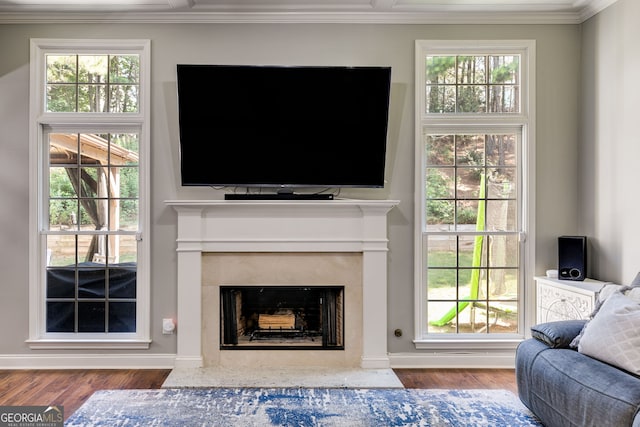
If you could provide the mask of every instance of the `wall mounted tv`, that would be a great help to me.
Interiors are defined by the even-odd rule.
[[[183,186],[272,187],[287,193],[296,187],[319,188],[330,187],[384,187],[384,182],[391,71],[390,67],[304,66],[193,65],[177,64],[177,75],[180,143],[181,178]]]

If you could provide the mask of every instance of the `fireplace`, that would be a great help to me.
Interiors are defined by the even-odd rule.
[[[331,201],[241,201],[219,200],[176,200],[164,202],[177,211],[177,301],[177,342],[176,367],[309,366],[388,368],[387,338],[390,332],[387,322],[387,212],[400,202],[391,200],[354,200],[339,199]],[[282,349],[274,343],[266,344],[271,348],[246,351],[225,351],[232,347],[242,347],[225,341],[220,310],[224,310],[221,287],[258,287],[264,284],[303,288],[313,286],[344,286],[341,299],[344,325],[334,332],[343,336],[330,345],[310,347],[305,352],[295,348]],[[250,344],[256,347],[263,344],[269,332],[260,331]]]
[[[344,286],[220,286],[221,339],[220,350],[255,350],[259,349],[288,350],[331,349],[336,350],[344,350],[344,307],[343,300]]]

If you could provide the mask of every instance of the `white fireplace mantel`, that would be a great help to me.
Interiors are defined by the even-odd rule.
[[[176,367],[199,367],[203,365],[202,341],[202,254],[209,252],[360,252],[363,256],[363,340],[361,362],[362,368],[389,368],[387,348],[387,213],[400,202],[393,200],[356,200],[338,199],[326,201],[169,200],[164,202],[175,209],[178,215],[177,245],[178,259],[178,295],[177,322],[178,326]]]

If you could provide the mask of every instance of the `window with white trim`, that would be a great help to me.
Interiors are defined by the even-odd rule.
[[[31,43],[31,114],[30,144],[32,180],[30,187],[32,208],[30,256],[36,261],[30,276],[30,343],[32,347],[88,347],[147,348],[150,341],[149,320],[149,242],[143,232],[148,224],[149,76],[150,41],[146,40],[68,40],[34,39]]]
[[[516,341],[523,336],[530,296],[525,287],[525,272],[532,261],[524,238],[531,227],[529,210],[533,205],[531,179],[526,174],[532,161],[532,96],[534,43],[526,41],[416,41],[416,48],[416,290],[416,346],[425,348],[434,343],[462,341]]]

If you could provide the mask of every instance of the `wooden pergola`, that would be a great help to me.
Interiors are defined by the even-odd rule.
[[[114,231],[120,228],[120,166],[128,164],[137,163],[139,159],[138,153],[110,143],[106,139],[94,134],[76,134],[50,133],[49,138],[49,159],[50,165],[58,165],[65,168],[81,205],[91,218],[97,231]],[[105,262],[108,256],[109,262],[118,262],[119,254],[119,240],[117,235],[108,236],[109,247],[107,251],[107,236],[100,234],[93,236],[91,244],[85,258],[86,261]],[[82,169],[83,166],[95,168],[97,173],[95,178]]]

